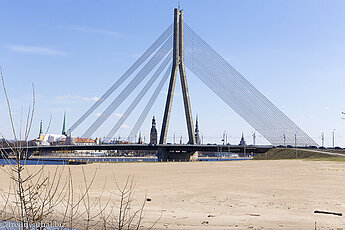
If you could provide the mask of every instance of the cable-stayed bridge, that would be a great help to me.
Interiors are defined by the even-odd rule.
[[[72,125],[68,131],[69,136],[112,95],[122,86],[122,90],[116,94],[115,98],[94,122],[87,128],[81,137],[90,138],[121,105],[131,95],[136,95],[124,113],[111,129],[105,138],[105,143],[113,138],[133,111],[156,82],[156,87],[153,91],[128,136],[128,140],[133,141],[135,136],[139,131],[145,119],[150,111],[165,83],[169,80],[169,85],[164,112],[160,137],[158,145],[147,147],[157,149],[159,158],[163,160],[174,158],[180,158],[183,151],[183,158],[189,159],[194,156],[198,148],[192,147],[184,149],[179,145],[181,151],[177,154],[176,149],[167,148],[166,142],[176,81],[179,73],[181,84],[188,135],[188,147],[196,144],[190,99],[188,89],[186,67],[195,75],[211,90],[248,123],[258,132],[273,145],[312,146],[317,146],[316,142],[311,138],[259,91],[223,58],[194,31],[184,21],[183,10],[174,9],[174,21],[120,78]],[[137,90],[138,86],[143,86],[142,90]],[[298,142],[295,141],[298,134]]]

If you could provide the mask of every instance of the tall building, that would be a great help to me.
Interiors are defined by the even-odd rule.
[[[150,135],[150,144],[157,144],[157,132],[156,125],[155,116],[153,116],[152,123],[152,125]]]
[[[243,133],[242,134],[242,135],[239,145],[243,146],[247,145],[246,144]]]
[[[63,135],[67,136],[66,125],[66,112],[65,110],[63,122],[62,135]]]
[[[201,143],[200,135],[199,131],[198,122],[198,116],[196,116],[196,120],[195,133],[195,138],[196,144],[200,145]]]

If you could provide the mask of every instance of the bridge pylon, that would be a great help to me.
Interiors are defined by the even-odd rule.
[[[194,133],[193,116],[192,118],[191,106],[188,89],[185,66],[184,59],[184,11],[176,8],[174,10],[174,17],[173,40],[173,57],[172,68],[166,102],[163,119],[161,132],[159,144],[166,144],[168,129],[175,86],[178,70],[180,76],[183,99],[189,140],[188,144],[195,144],[196,142]],[[176,153],[172,153],[168,152],[164,149],[161,149],[158,153],[158,160],[192,160],[197,158],[197,152]]]

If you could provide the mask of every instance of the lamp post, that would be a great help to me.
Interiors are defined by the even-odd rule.
[[[322,147],[324,147],[324,135],[323,131],[321,135],[322,143]]]
[[[295,133],[295,144],[296,156],[296,160],[298,156],[297,151],[297,133]]]
[[[256,134],[254,130],[252,137],[253,135],[253,146],[255,146],[255,144]]]
[[[224,130],[223,135],[222,142],[223,140],[223,144],[224,146],[227,142],[227,137],[226,130]]]
[[[333,150],[335,147],[335,130],[337,129],[333,129],[332,134],[332,140]]]

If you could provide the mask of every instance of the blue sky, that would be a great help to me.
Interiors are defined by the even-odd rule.
[[[31,100],[31,83],[35,85],[37,99],[35,116],[31,138],[37,137],[39,121],[43,120],[45,128],[52,114],[52,123],[49,133],[61,133],[63,114],[67,110],[67,126],[71,125],[91,106],[95,99],[103,94],[172,22],[173,16],[173,9],[177,4],[176,0],[116,1],[69,1],[1,1],[0,18],[0,65],[4,72],[8,91],[13,107],[14,116],[18,127],[20,122],[20,109],[26,110]],[[336,145],[345,146],[345,120],[341,120],[341,111],[345,110],[344,100],[345,72],[345,1],[277,1],[273,1],[182,0],[181,5],[185,12],[185,21],[190,26],[258,89],[318,143],[322,143],[320,137],[324,131],[326,145],[331,145],[331,132],[335,129]],[[204,137],[204,143],[220,142],[223,131],[227,131],[231,144],[237,144],[243,131],[248,143],[252,143],[251,134],[254,130],[194,76],[188,73],[193,115],[199,114],[200,129]],[[177,84],[168,139],[171,143],[173,135],[182,136],[186,142],[186,131],[180,86]],[[155,115],[160,129],[165,96],[163,91],[142,127],[143,135],[148,138],[151,117]],[[4,96],[1,91],[0,98],[0,130],[5,137],[12,138]],[[96,132],[94,136],[105,136],[125,110],[125,104]],[[125,137],[129,132],[143,105],[139,105],[138,109],[120,130],[117,136]],[[72,134],[76,136],[81,135],[106,105]],[[267,143],[259,134],[256,143]]]

